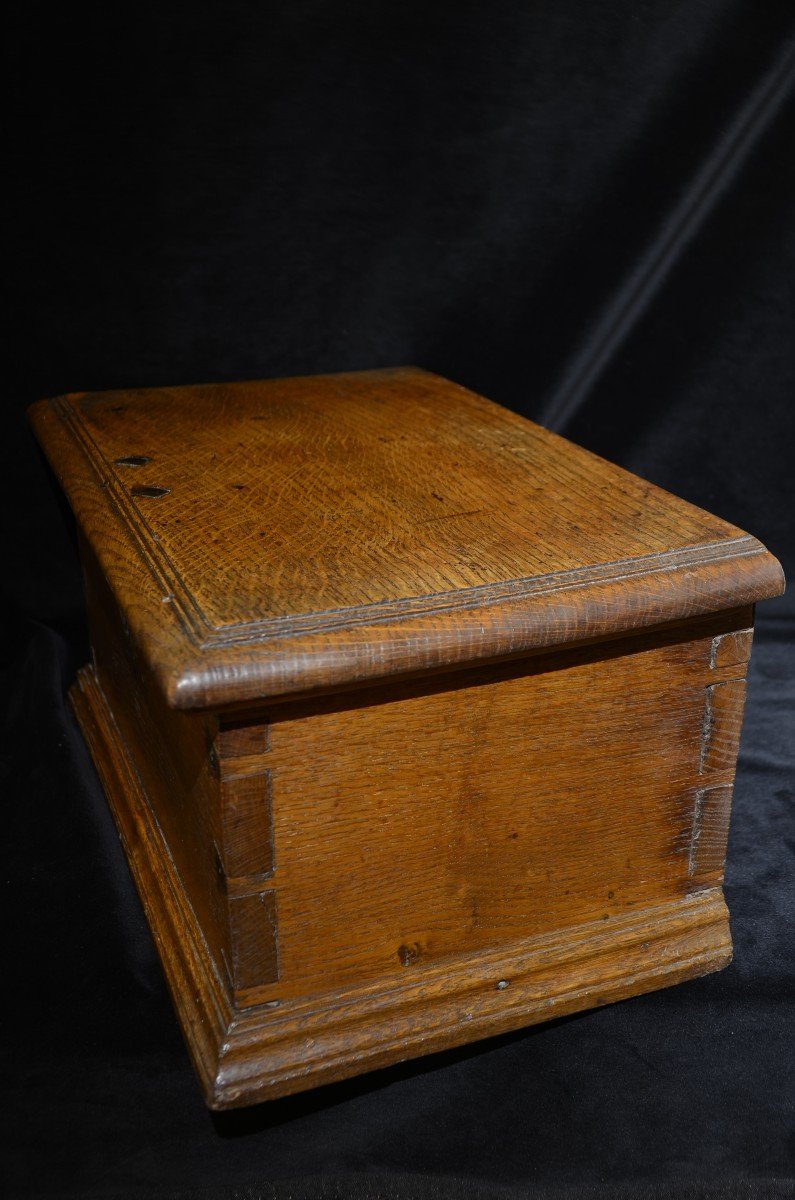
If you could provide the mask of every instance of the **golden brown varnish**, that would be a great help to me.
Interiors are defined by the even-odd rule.
[[[213,1108],[251,1103],[703,974],[729,962],[732,942],[721,888],[755,602],[782,589],[780,566],[754,538],[442,379],[411,368],[310,379],[64,397],[35,406],[31,419],[78,518],[93,655],[72,689],[72,701],[117,821],[199,1077]]]
[[[110,717],[100,688],[125,685],[127,711],[146,712],[152,681],[100,656],[74,698],[122,827],[150,812],[153,845],[168,859],[181,952],[194,946],[194,980],[186,984],[163,957],[209,1102],[217,1107],[254,1101],[364,1069],[710,971],[728,962],[732,948],[720,891],[745,665],[735,660],[750,649],[747,608],[599,645],[303,702],[267,706],[230,717],[177,713],[181,762],[197,756],[186,774],[153,761],[153,724],[128,725],[106,759],[92,730]],[[166,923],[164,900],[145,880],[153,852],[136,873],[155,930]],[[147,789],[124,817],[129,790],[118,798],[126,761]],[[205,811],[187,841],[179,836],[186,804]],[[92,624],[111,619],[107,597],[100,617],[91,586]],[[207,1048],[207,1006],[219,1024]],[[495,1007],[491,994],[511,990],[511,1003]]]
[[[271,780],[276,864],[272,881],[279,912],[281,980],[268,997],[298,995],[375,976],[396,978],[453,954],[470,954],[497,945],[674,899],[702,882],[703,868],[689,870],[695,794],[732,778],[735,724],[714,713],[707,758],[701,763],[706,704],[715,693],[742,704],[741,684],[714,682],[739,669],[710,667],[713,640],[729,621],[750,618],[731,614],[696,630],[665,631],[608,647],[592,648],[329,700],[303,703],[270,711],[269,752],[234,764],[255,778],[266,768]]]
[[[415,367],[321,377],[67,396],[33,405],[30,416],[136,642],[170,705],[186,709],[216,708],[264,697],[292,696],[564,645],[749,604],[782,589],[780,565],[753,537],[463,388]]]

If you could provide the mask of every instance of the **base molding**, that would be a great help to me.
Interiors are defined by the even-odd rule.
[[[720,969],[732,959],[728,915],[720,888],[709,888],[654,907],[524,940],[466,958],[454,957],[416,972],[411,983],[374,983],[273,1005],[234,1006],[226,980],[212,958],[131,757],[92,669],[84,667],[70,693],[70,700],[108,798],[150,924],[179,1019],[210,1108],[221,1109],[251,1104],[405,1060],[673,984]]]

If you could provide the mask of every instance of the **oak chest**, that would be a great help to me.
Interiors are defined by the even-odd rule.
[[[721,884],[755,602],[783,590],[780,566],[756,539],[442,378],[411,368],[324,377],[67,396],[33,406],[32,423],[77,516],[93,652],[72,690],[73,705],[113,810],[207,1102],[219,1108],[251,1103],[710,972],[729,962],[732,947]]]

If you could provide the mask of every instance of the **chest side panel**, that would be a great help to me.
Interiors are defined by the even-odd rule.
[[[609,921],[721,882],[728,812],[739,733],[747,643],[730,631],[748,612],[639,638],[413,684],[271,711],[267,754],[237,759],[236,772],[268,773],[272,826],[272,873],[268,882],[278,932],[279,980],[267,995],[288,998],[372,978],[404,979],[430,965],[592,921]]]
[[[167,855],[170,869],[179,879],[179,889],[193,913],[191,918],[218,964],[229,958],[227,903],[220,876],[219,847],[223,844],[213,743],[218,722],[207,714],[185,714],[169,708],[151,676],[88,546],[82,543],[81,555],[92,648],[91,674],[103,697],[113,726],[112,742],[137,780],[151,829]]]

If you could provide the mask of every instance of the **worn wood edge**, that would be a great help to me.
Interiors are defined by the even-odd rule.
[[[783,592],[785,578],[778,562],[760,542],[738,529],[734,538],[616,562],[486,587],[313,614],[309,625],[303,617],[270,619],[239,630],[208,627],[190,595],[172,578],[117,501],[111,476],[81,442],[67,415],[69,397],[36,402],[28,411],[35,433],[67,496],[81,530],[95,550],[121,610],[171,706],[182,709],[216,708],[276,697],[287,697],[322,688],[332,690],[416,672],[437,671],[466,662],[485,661],[611,636],[757,602]]]
[[[115,507],[109,495],[109,478],[96,470],[61,416],[57,399],[38,401],[28,408],[27,415],[38,441],[70,505],[80,532],[92,548],[125,622],[161,687],[167,693],[169,680],[179,659],[181,645],[191,637],[190,627],[184,623],[178,609],[170,607],[168,582],[153,575],[143,546]],[[137,568],[125,557],[131,549],[137,562]]]
[[[264,640],[261,644],[208,648],[184,659],[179,670],[161,679],[171,706],[186,710],[243,705],[250,701],[296,698],[309,693],[338,690],[421,673],[437,673],[468,664],[481,664],[614,638],[749,605],[783,591],[783,575],[776,559],[754,538],[743,539],[744,553],[706,560],[708,565],[687,563],[623,577],[619,587],[614,579],[559,589],[450,613],[443,617],[407,617],[384,624],[373,623],[328,634]]]
[[[278,1005],[263,1003],[236,1010],[208,951],[129,754],[91,669],[83,668],[69,696],[105,790],[154,938],[180,1022],[209,1107],[220,1109],[252,1104],[380,1067],[623,998],[717,970],[732,959],[728,917],[721,890],[714,888],[605,922],[595,922],[465,958],[456,957],[428,967],[403,983],[373,983]]]
[[[194,1067],[207,1096],[211,1094],[218,1071],[219,1051],[233,1014],[229,993],[214,967],[211,956],[125,744],[116,727],[109,706],[90,666],[81,669],[69,693],[69,700],[95,766],[115,822],[138,893],[142,903]]]
[[[227,649],[239,644],[276,640],[278,636],[289,637],[331,634],[358,626],[384,625],[414,617],[422,620],[462,613],[472,609],[487,609],[503,603],[526,602],[538,596],[602,584],[612,586],[636,577],[667,571],[708,567],[709,562],[758,554],[761,544],[748,535],[743,534],[723,540],[539,575],[397,599],[281,617],[270,617],[216,627],[207,625],[208,634],[197,628],[201,650]]]
[[[261,1006],[242,1012],[233,1022],[224,1046],[211,1105],[220,1109],[256,1103],[361,1073],[613,1002],[717,971],[731,962],[732,950],[726,907],[720,889],[714,889],[636,914],[628,921],[615,920],[609,932],[581,926],[509,950],[472,959],[465,977],[442,964],[437,981],[379,992],[373,989],[335,998],[333,1005],[321,1001],[285,1006],[276,1013]]]

